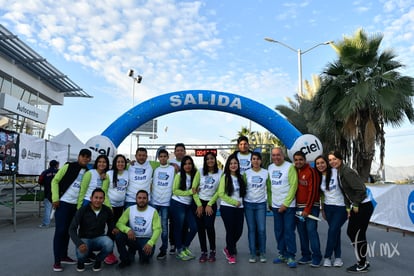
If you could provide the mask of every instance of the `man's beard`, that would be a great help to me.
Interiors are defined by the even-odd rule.
[[[148,205],[145,203],[141,203],[137,204],[139,208],[144,208]]]

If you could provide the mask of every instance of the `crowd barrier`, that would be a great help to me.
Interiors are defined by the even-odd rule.
[[[371,222],[394,228],[400,229],[406,231],[414,232],[414,185],[410,184],[368,184],[367,187],[371,190],[373,197],[377,203],[371,218]]]

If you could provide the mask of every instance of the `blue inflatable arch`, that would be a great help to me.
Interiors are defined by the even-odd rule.
[[[298,137],[302,135],[295,127],[273,110],[257,102],[239,95],[224,92],[203,90],[189,90],[185,91],[179,91],[161,95],[143,102],[129,110],[111,124],[102,134],[110,139],[117,148],[125,138],[136,129],[143,124],[157,117],[179,111],[198,109],[213,110],[236,114],[251,120],[259,124],[268,130],[276,136],[290,149]]]

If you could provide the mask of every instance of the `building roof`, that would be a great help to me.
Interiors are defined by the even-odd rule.
[[[41,56],[23,42],[15,35],[9,31],[2,25],[0,23],[0,54],[6,58],[10,59],[10,62],[15,64],[28,73],[33,75],[38,78],[47,85],[53,88],[58,92],[64,94],[64,97],[85,97],[92,98],[86,92],[60,71],[48,62]]]

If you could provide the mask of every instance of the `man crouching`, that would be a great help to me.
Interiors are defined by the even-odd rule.
[[[100,188],[96,188],[92,193],[89,204],[82,207],[77,211],[71,223],[69,230],[69,234],[76,247],[76,253],[78,260],[77,267],[77,271],[85,271],[85,262],[89,261],[88,255],[95,251],[99,251],[93,267],[93,271],[100,271],[102,263],[106,256],[113,251],[113,242],[108,234],[113,232],[114,226],[113,213],[111,209],[103,204],[105,197],[105,192]],[[105,229],[107,226],[107,232],[105,235]]]
[[[121,264],[119,264],[119,268],[124,268],[130,265],[133,260],[134,260],[135,252],[138,251],[140,264],[148,264],[154,253],[154,247],[161,233],[161,223],[158,213],[155,208],[148,205],[148,192],[144,190],[139,190],[136,195],[136,204],[129,207],[125,210],[115,226],[121,231],[115,236],[115,238],[118,251],[120,255]]]

